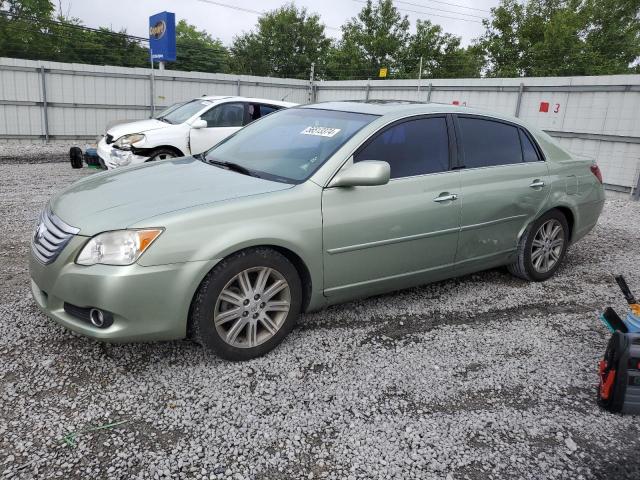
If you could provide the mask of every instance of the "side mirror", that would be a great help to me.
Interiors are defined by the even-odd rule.
[[[368,160],[355,163],[351,166],[343,170],[336,174],[328,186],[333,187],[374,186],[388,184],[390,177],[390,167],[388,163],[383,161]]]
[[[191,125],[192,128],[196,129],[207,128],[208,125],[206,121],[207,120],[199,119],[195,120]]]

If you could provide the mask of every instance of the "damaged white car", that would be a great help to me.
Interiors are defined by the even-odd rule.
[[[297,105],[289,102],[232,96],[203,96],[184,103],[176,107],[169,108],[156,118],[117,125],[108,130],[106,134],[98,143],[97,154],[103,167],[110,169],[162,159],[186,156],[204,152],[249,123],[274,111]]]

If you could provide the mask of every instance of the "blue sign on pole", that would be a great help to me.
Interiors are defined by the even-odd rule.
[[[175,14],[170,12],[165,11],[149,17],[149,38],[151,54],[154,61],[176,61],[176,44],[175,21]]]

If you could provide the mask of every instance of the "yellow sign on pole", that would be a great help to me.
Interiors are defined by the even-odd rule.
[[[387,77],[388,69],[385,67],[381,67],[379,71],[379,76],[380,78],[384,78]]]

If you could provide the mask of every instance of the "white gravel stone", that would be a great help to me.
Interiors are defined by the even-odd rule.
[[[567,437],[565,440],[565,444],[567,447],[571,452],[575,452],[578,448],[577,444],[575,442],[571,437]]]

